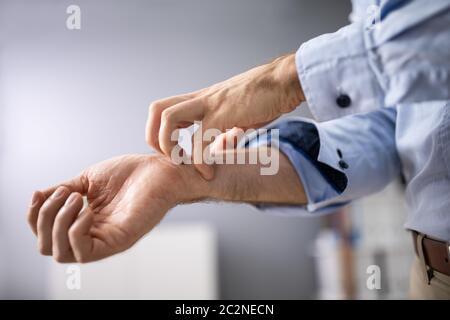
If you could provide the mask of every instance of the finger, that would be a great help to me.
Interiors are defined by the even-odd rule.
[[[192,94],[184,94],[186,95],[175,96],[153,102],[149,107],[149,112],[146,127],[146,140],[149,146],[156,150],[162,152],[159,144],[159,137],[158,139],[160,129],[161,119],[162,112],[167,108],[192,98]]]
[[[78,217],[73,224],[69,229],[68,233],[70,246],[77,262],[83,263],[91,261],[93,259],[92,254],[93,252],[94,240],[90,232],[93,222],[93,217],[94,213],[90,207],[86,207]]]
[[[159,146],[164,154],[170,157],[173,148],[178,142],[175,136],[172,134],[181,127],[185,127],[187,122],[192,123],[197,120],[201,120],[204,114],[204,102],[200,99],[190,99],[192,100],[185,101],[164,110],[161,116],[161,124],[159,134]]]
[[[67,187],[61,186],[48,198],[42,206],[39,212],[37,224],[38,243],[41,254],[46,255],[52,255],[52,231],[55,217],[60,209],[64,204],[66,200],[70,193]]]
[[[193,135],[192,152],[192,156],[195,168],[202,176],[206,180],[212,180],[214,176],[214,171],[212,165],[208,163],[206,157],[210,157],[211,153],[210,148],[211,141],[205,141],[205,138],[208,134],[208,130],[213,130],[209,132],[213,136],[220,136],[220,129],[215,127],[212,123],[207,121],[204,121],[200,123],[198,130],[195,131]]]
[[[44,196],[41,192],[37,191],[33,194],[32,198],[27,214],[27,219],[31,229],[32,229],[33,233],[37,236],[37,223],[39,212],[40,209],[45,200]]]
[[[52,195],[56,190],[57,189],[62,186],[66,187],[71,192],[77,192],[83,195],[87,193],[89,186],[88,180],[83,174],[80,175],[70,180],[64,182],[60,184],[54,186],[42,191],[42,193],[46,199]]]
[[[238,145],[240,140],[245,136],[245,133],[243,129],[236,127],[232,129],[227,131],[219,136],[212,142],[210,146],[211,148],[210,150],[211,154],[215,154],[222,151],[230,149],[236,149]]]
[[[66,182],[49,188],[43,191],[36,191],[33,195],[31,203],[28,210],[27,216],[28,222],[34,234],[37,235],[37,223],[38,219],[39,211],[44,202],[55,192],[58,187],[63,186],[67,187],[71,192],[78,192],[85,195],[88,189],[88,184],[87,179],[85,179],[83,175],[79,176]]]
[[[63,207],[59,211],[55,219],[52,235],[52,244],[53,242],[52,254],[55,260],[62,263],[74,262],[75,258],[70,245],[68,233],[70,227],[75,221],[83,206],[83,201],[82,196],[78,193],[72,193],[68,198]]]

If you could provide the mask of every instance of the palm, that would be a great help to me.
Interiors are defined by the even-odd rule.
[[[155,226],[162,218],[170,207],[174,205],[167,197],[169,181],[174,179],[173,175],[168,174],[170,164],[159,159],[146,156],[133,155],[116,158],[97,164],[83,172],[81,179],[87,187],[86,194],[90,209],[93,213],[93,221],[89,233],[93,240],[92,251],[92,257],[105,257],[124,250],[130,247],[141,237]]]
[[[111,159],[92,166],[73,179],[43,191],[36,191],[28,211],[28,220],[33,232],[37,235],[40,252],[45,255],[52,255],[58,262],[89,262],[104,258],[127,249],[156,225],[170,208],[183,201],[189,200],[193,193],[192,188],[185,192],[187,182],[192,180],[181,167],[173,164],[164,156],[129,155]],[[83,209],[82,195],[86,196],[89,204]]]

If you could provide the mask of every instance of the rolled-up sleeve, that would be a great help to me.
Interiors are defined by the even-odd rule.
[[[381,190],[400,173],[400,163],[397,153],[395,142],[395,130],[396,110],[392,108],[386,108],[364,114],[352,115],[337,119],[320,123],[316,123],[307,119],[297,118],[286,119],[269,127],[279,129],[279,139],[275,141],[270,141],[272,146],[276,146],[285,154],[292,164],[302,182],[308,202],[305,206],[280,206],[262,205],[256,206],[262,210],[268,210],[278,214],[299,215],[306,215],[328,213],[353,200]],[[265,139],[258,140],[254,139],[249,141],[248,146],[260,145]],[[310,130],[305,134],[305,128],[310,128],[311,124],[316,130]],[[317,141],[313,135],[317,132]]]
[[[296,64],[299,77],[306,99],[312,113],[317,120],[324,121],[351,114],[369,112],[383,106],[394,106],[400,103],[408,103],[444,99],[450,99],[450,38],[450,0],[430,0],[394,1],[382,1],[380,12],[380,21],[368,26],[364,21],[359,20],[331,34],[325,34],[304,43],[296,53]]]

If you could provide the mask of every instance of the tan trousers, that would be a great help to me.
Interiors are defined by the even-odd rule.
[[[410,283],[410,290],[409,294],[411,299],[437,299],[450,300],[450,276],[448,276],[438,272],[434,272],[429,284],[424,270],[424,266],[421,261],[418,257],[416,257],[411,270]]]

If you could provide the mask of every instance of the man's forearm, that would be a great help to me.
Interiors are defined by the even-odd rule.
[[[306,198],[303,186],[296,172],[287,158],[278,149],[272,148],[270,152],[279,152],[279,170],[274,175],[261,175],[261,167],[265,167],[262,163],[250,164],[215,164],[215,178],[210,181],[206,181],[200,177],[196,178],[196,172],[190,172],[188,179],[194,184],[189,201],[193,202],[203,200],[210,199],[224,201],[256,203],[293,204],[301,205],[306,203]],[[246,153],[247,159],[250,152],[258,152],[257,149],[236,150],[231,152],[235,153],[240,152]],[[192,171],[192,167],[188,164],[184,169]]]
[[[269,64],[273,66],[272,77],[280,84],[280,88],[285,92],[287,99],[287,105],[286,103],[287,110],[281,110],[284,111],[291,111],[302,102],[306,100],[299,79],[295,62],[295,53],[291,53],[286,55],[279,57]]]
[[[261,175],[262,164],[232,165],[217,165],[217,175],[213,181],[205,181],[192,165],[176,165],[163,155],[125,155],[101,162],[90,167],[73,179],[42,191],[35,191],[27,215],[30,226],[38,238],[39,250],[43,255],[52,255],[58,262],[86,262],[95,261],[123,251],[131,246],[158,223],[170,209],[178,204],[209,199],[255,203],[268,203],[301,204],[306,202],[302,186],[294,170],[285,157],[280,155],[276,175]],[[84,208],[82,195],[87,197],[89,205]],[[246,153],[259,152],[254,149],[237,151]]]

